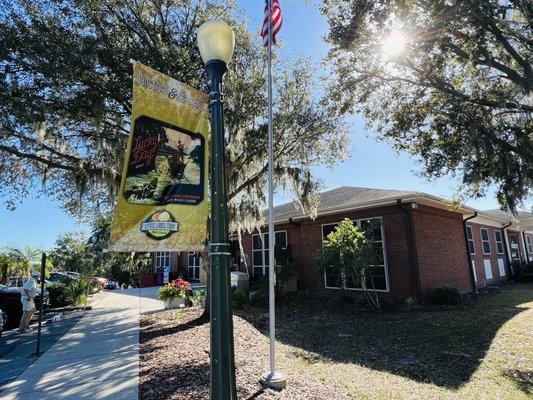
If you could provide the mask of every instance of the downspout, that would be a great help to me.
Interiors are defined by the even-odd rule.
[[[522,231],[522,235],[524,248],[525,258],[525,264],[526,266],[529,262],[529,256],[527,244],[526,239],[525,231]]]
[[[509,247],[509,243],[506,231],[507,228],[513,224],[510,220],[507,225],[503,226],[501,229],[502,234],[505,242],[504,251],[506,254],[508,263],[507,278],[508,276],[507,281],[509,281],[511,276],[512,276],[512,259]]]
[[[467,232],[466,227],[466,222],[474,218],[479,214],[475,210],[473,215],[465,219],[463,219],[463,231],[464,235],[467,254],[468,262],[468,267],[470,274],[471,282],[473,290],[474,293],[478,293],[477,288],[475,281],[474,271],[473,270],[474,266],[472,262],[472,259],[469,247]],[[473,229],[472,231],[472,236],[473,234]]]
[[[401,199],[397,199],[397,203],[399,207],[404,213],[404,226],[405,236],[407,241],[408,253],[408,260],[411,272],[411,283],[416,292],[417,299],[420,303],[421,299],[422,301],[420,282],[419,264],[415,252],[415,241],[412,226],[411,213],[406,209],[404,207]]]

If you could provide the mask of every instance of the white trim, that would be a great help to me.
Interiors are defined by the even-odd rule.
[[[483,255],[491,255],[492,253],[491,248],[490,237],[487,228],[480,227],[480,232],[481,240]],[[489,246],[489,252],[485,252],[485,250],[484,243],[487,242]],[[482,231],[485,230],[487,234],[487,240],[484,240],[483,238]]]
[[[497,260],[499,273],[500,277],[505,277],[506,275],[505,270],[505,266],[504,259],[502,258],[498,258]]]
[[[530,257],[533,255],[533,238],[530,234],[526,233],[525,238],[525,245],[527,252]]]
[[[397,196],[383,200],[374,200],[349,207],[344,206],[329,209],[318,213],[316,217],[364,209],[372,208],[397,204],[398,199],[408,203],[417,203],[431,207],[443,209],[451,212],[455,212],[464,215],[470,213],[477,212],[478,215],[470,221],[477,223],[501,228],[503,223],[513,222],[514,227],[518,221],[505,218],[500,218],[489,214],[485,214],[484,211],[473,208],[468,206],[462,205],[457,209],[451,209],[449,201],[426,193],[418,192],[414,192],[406,195]],[[308,219],[309,215],[296,215],[296,216],[279,219],[274,220],[276,224],[285,223],[289,222],[289,218],[296,220]],[[530,220],[527,218],[521,220]]]
[[[200,279],[200,272],[201,274],[200,265],[200,257],[198,252],[193,252],[189,251],[188,253],[187,251],[187,271],[188,279],[192,281],[198,282]],[[190,274],[190,270],[191,268],[196,269],[198,269],[198,278],[191,278]],[[192,265],[190,264],[191,256],[193,256],[193,260],[197,258],[198,265]]]
[[[168,267],[169,269],[171,266],[170,253],[169,251],[165,251],[163,252],[155,252],[155,268],[164,268]],[[166,262],[168,259],[168,265]]]
[[[383,220],[384,220],[382,216],[372,216],[368,217],[364,217],[353,220],[360,229],[360,222],[375,219],[380,219],[381,241],[372,241],[375,242],[381,242],[383,254],[383,257],[386,289],[375,289],[376,292],[386,293],[390,293],[390,285],[388,269],[388,262],[387,257],[385,236]],[[324,287],[327,289],[332,289],[341,290],[341,289],[353,291],[363,291],[365,288],[331,287],[327,286],[326,271],[324,271]],[[339,221],[335,222],[321,224],[320,231],[323,243],[324,239],[323,234],[323,226],[338,225],[343,221]],[[383,265],[379,265],[380,268]]]
[[[493,273],[492,270],[492,266],[491,259],[485,259],[483,260],[484,270],[486,280],[493,279],[494,279]]]
[[[496,247],[496,253],[499,255],[504,254],[504,250],[503,237],[501,231],[497,229],[495,229],[494,232],[494,236]],[[496,235],[499,231],[500,235],[500,241],[498,241]],[[502,251],[500,252],[498,249],[498,244],[501,244]]]
[[[269,266],[268,261],[265,256],[265,252],[269,250],[265,246],[264,236],[269,234],[267,232],[258,233],[252,234],[252,264],[251,262],[253,276],[255,273],[255,268],[261,268],[263,276],[267,275],[266,274],[266,270]],[[254,252],[262,252],[262,265],[254,265]],[[261,249],[254,249],[254,236],[261,236]],[[287,230],[276,230],[274,233],[274,241],[277,233],[285,233],[285,242],[288,247],[288,235]],[[275,241],[274,244],[275,246]]]
[[[510,222],[507,220],[503,220],[499,218],[486,215],[481,213],[483,212],[479,212],[477,216],[468,221],[480,225],[484,225],[493,227],[497,228],[501,228],[504,224]]]

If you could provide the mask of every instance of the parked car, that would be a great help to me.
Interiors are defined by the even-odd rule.
[[[52,272],[47,280],[53,283],[67,283],[73,281],[75,278],[72,277],[63,272]]]
[[[20,299],[21,295],[21,288],[17,287],[9,287],[4,285],[0,285],[0,313],[2,313],[2,329],[11,329],[18,326],[22,313],[22,304]],[[38,293],[35,299],[35,303],[38,310],[39,310],[41,303],[42,298],[45,306],[48,306],[49,302],[49,294],[45,289],[44,296],[41,296],[40,285],[37,290]]]
[[[22,276],[11,276],[7,278],[7,286],[10,287],[22,287],[23,284],[26,278]]]
[[[106,278],[93,276],[90,278],[91,282],[98,284],[102,288],[106,288],[108,284],[108,280]]]
[[[116,290],[118,287],[118,283],[114,280],[109,279],[107,282],[106,289],[111,290]]]
[[[67,275],[72,278],[78,280],[81,278],[81,274],[77,272],[69,271],[62,271],[62,273]]]

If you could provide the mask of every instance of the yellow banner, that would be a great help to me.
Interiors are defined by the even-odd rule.
[[[132,122],[118,200],[112,225],[110,243],[110,251],[199,251],[204,249],[207,232],[208,204],[207,184],[208,180],[208,160],[209,120],[208,95],[179,82],[140,63],[134,63]]]

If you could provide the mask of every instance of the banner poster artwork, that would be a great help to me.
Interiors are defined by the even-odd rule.
[[[119,196],[112,224],[110,251],[199,251],[204,249],[207,232],[208,204],[207,194],[208,126],[209,120],[207,95],[139,63],[134,63],[132,125],[128,143]]]

